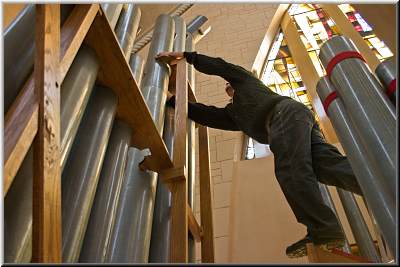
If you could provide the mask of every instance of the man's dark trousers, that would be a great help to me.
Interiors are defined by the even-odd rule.
[[[338,187],[362,195],[361,191],[348,160],[333,145],[326,143],[312,112],[304,105],[292,99],[288,99],[280,102],[276,105],[268,126],[270,144],[270,148],[274,155],[275,167],[275,174],[282,190],[298,222],[306,225],[308,233],[313,240],[344,236],[333,211],[324,203],[319,189],[318,182]]]

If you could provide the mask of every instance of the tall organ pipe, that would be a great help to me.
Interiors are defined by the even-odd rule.
[[[141,83],[143,96],[146,101],[153,119],[158,130],[161,134],[164,120],[164,114],[166,98],[170,72],[170,68],[166,64],[156,61],[155,57],[159,52],[168,51],[172,51],[173,46],[174,22],[172,18],[168,15],[162,14],[157,19],[152,41],[150,47],[144,69],[142,81]]]
[[[115,214],[123,180],[123,175],[125,170],[127,153],[132,132],[131,128],[123,122],[117,119],[114,122],[107,148],[97,187],[94,201],[90,212],[90,216],[84,240],[80,254],[79,262],[96,263],[102,263],[106,262],[106,253],[109,242],[110,236],[115,220]]]
[[[32,243],[32,186],[33,176],[32,172],[33,168],[33,146],[31,146],[24,159],[4,200],[4,263],[28,263],[31,261]]]
[[[397,227],[396,220],[396,206],[395,202],[377,177],[381,176],[377,167],[378,163],[370,160],[367,156],[367,149],[361,143],[357,132],[352,124],[352,120],[349,117],[341,99],[334,99],[327,109],[327,113],[333,125],[345,152],[348,157],[362,192],[367,205],[378,225],[380,231],[383,235],[391,250],[395,248],[396,240],[395,235]],[[326,77],[322,77],[317,84],[317,92],[320,98],[324,101],[328,95],[332,94],[336,90]],[[368,148],[371,149],[370,145]]]
[[[99,68],[99,65],[97,57],[94,51],[90,48],[82,45],[67,74],[61,87],[61,132],[62,136],[61,145],[61,166],[63,170],[81,120],[83,113],[85,109],[95,82]],[[107,8],[109,19],[114,20],[118,19],[119,12],[116,12],[118,5],[104,4]]]
[[[385,88],[385,92],[388,96],[392,103],[396,106],[396,101],[397,97],[396,94],[397,88],[396,90],[397,84],[397,76],[396,59],[397,58],[394,57],[387,59],[379,64],[375,70],[375,72],[382,84]]]
[[[369,231],[367,225],[361,212],[354,196],[351,192],[338,188],[336,188],[338,194],[340,199],[353,234],[361,255],[362,256],[374,262],[381,262],[379,255],[375,247],[373,240]]]
[[[108,88],[95,86],[83,118],[73,145],[71,151],[71,155],[68,159],[62,175],[62,248],[63,262],[77,262],[85,233],[98,181],[114,117],[116,111],[117,99],[114,93]]]
[[[99,65],[97,57],[95,53],[92,49],[82,45],[76,57],[67,74],[61,87],[61,133],[62,137],[61,144],[61,167],[63,171],[66,162],[76,134],[84,111],[90,96],[99,69]],[[107,9],[105,11],[111,21],[117,21],[120,12],[117,12],[118,8],[118,5],[104,4]]]
[[[112,29],[114,30],[118,21],[119,16],[122,10],[123,4],[116,4],[104,3],[100,5],[104,11],[107,18],[110,24]]]
[[[172,195],[166,184],[160,182],[157,184],[156,195],[156,200],[154,210],[150,247],[149,258],[149,263],[166,263],[170,262],[170,257],[169,253],[170,251],[171,229],[171,215]],[[164,126],[163,137],[165,143],[171,159],[173,156],[173,147],[174,125],[174,109],[170,107],[166,107]]]
[[[138,29],[141,16],[141,11],[137,4],[124,4],[122,9],[121,14],[117,23],[116,30],[117,39],[118,39],[122,50],[127,60],[130,58],[134,40],[135,40]]]
[[[133,54],[130,58],[129,60],[129,64],[133,73],[133,75],[137,84],[139,87],[140,89],[142,77],[144,65],[144,62],[142,58],[137,54]]]
[[[190,22],[187,27],[187,33],[192,35],[196,34],[194,33],[199,30],[201,26],[203,26],[208,20],[208,18],[204,16],[200,15],[199,15]]]
[[[82,46],[78,52],[73,63],[70,68],[61,87],[61,167],[63,168],[66,161],[67,155],[71,146],[88,100],[97,74],[98,67],[97,58],[94,52],[89,47]],[[31,257],[32,219],[32,192],[31,188],[27,188],[32,182],[33,175],[32,170],[33,166],[32,155],[28,154],[25,158],[20,168],[26,170],[18,172],[12,186],[14,189],[9,191],[5,199],[5,206],[10,205],[18,207],[13,209],[5,210],[5,230],[8,234],[4,236],[7,246],[5,253],[6,262],[29,262]],[[19,212],[20,207],[28,207],[21,216],[16,216]],[[19,196],[27,194],[22,192],[26,192],[30,195],[22,198]],[[27,153],[33,153],[32,148]],[[21,255],[26,255],[22,259]]]
[[[35,32],[32,27],[35,25],[36,17],[36,8],[34,4],[28,4],[17,16],[5,30],[3,35],[4,41],[4,112],[6,113],[16,98],[29,76],[33,71],[34,60],[35,42],[34,40]],[[61,9],[60,20],[62,26],[75,5],[68,4],[66,5],[61,5]]]
[[[116,263],[147,263],[149,251],[151,232],[151,223],[153,215],[153,211],[157,179],[156,178],[156,173],[149,171],[140,171],[138,165],[143,159],[146,153],[135,148],[129,148],[127,164],[119,202],[116,215],[115,224],[111,236],[106,258],[107,262]]]
[[[95,195],[97,182],[94,187],[89,189],[87,194],[93,199],[92,194],[95,194],[93,210],[88,211],[83,216],[91,218],[87,230],[88,232],[86,236],[84,230],[82,234],[86,237],[79,237],[80,239],[84,238],[86,245],[81,253],[81,260],[84,262],[104,262],[106,259],[106,252],[115,218],[116,207],[120,193],[122,181],[126,163],[126,158],[132,130],[127,125],[118,120],[114,122],[113,130],[105,129],[112,132],[111,142],[107,146],[106,142],[107,151],[106,156],[107,160],[104,165],[100,164],[102,171],[100,177],[100,186],[98,191]],[[134,29],[140,18],[137,8],[133,10],[129,4],[126,11],[121,16],[115,30],[120,44],[125,53],[130,54],[131,45],[129,45]],[[117,17],[118,12],[113,12],[113,16]],[[98,231],[100,227],[103,231],[99,234]],[[114,18],[115,17],[111,17],[111,22]],[[77,243],[78,246],[83,243]],[[84,242],[80,240],[76,242]]]
[[[135,41],[132,51],[132,53],[136,53],[142,49],[144,47],[152,40],[153,32],[154,27],[153,27],[147,31],[139,36],[140,40]],[[180,16],[184,14],[187,10],[193,6],[193,4],[179,4],[175,9],[168,13],[168,15],[173,16]]]
[[[128,151],[128,163],[125,175],[123,190],[121,193],[114,230],[112,234],[109,255],[110,262],[126,262],[144,263],[148,261],[152,221],[156,188],[157,178],[156,174],[152,172],[143,172],[138,169],[138,163],[143,159],[145,153],[134,148]],[[169,78],[169,69],[165,64],[161,64],[155,61],[155,57],[159,52],[172,50],[172,45],[174,29],[173,19],[167,15],[160,15],[156,21],[156,27],[154,32],[154,36],[147,59],[143,77],[141,83],[142,93],[158,129],[161,133],[162,129],[162,124],[159,119],[164,117],[164,109]]]
[[[371,72],[366,63],[358,58],[348,58],[336,64],[331,73],[330,80],[337,90],[350,117],[359,135],[364,146],[372,149],[366,149],[367,155],[373,161],[378,162],[377,166],[383,176],[377,177],[387,189],[389,196],[395,199],[397,186],[396,181],[396,114],[394,107],[388,98],[383,92],[383,89],[377,79]],[[324,66],[327,67],[328,63],[339,53],[350,51],[358,51],[351,40],[343,36],[336,36],[324,43],[319,56]]]
[[[344,234],[345,234],[343,226],[340,220],[334,203],[328,188],[327,185],[319,183],[319,188],[321,192],[322,197],[325,203],[333,212],[336,216],[340,227],[343,233]],[[345,239],[345,244],[343,248],[344,251],[348,253],[351,253],[351,251],[349,243],[347,237]]]
[[[80,262],[93,262],[102,263],[107,262],[107,250],[110,243],[110,239],[115,220],[116,212],[123,181],[132,129],[126,124],[119,120],[115,120],[108,145],[98,184],[92,209],[91,208],[89,221],[85,235],[83,246],[80,255]],[[140,10],[132,4],[125,4],[115,29],[119,43],[125,55],[130,56],[132,45],[139,21],[140,17]]]
[[[90,96],[98,73],[99,65],[97,57],[94,51],[90,48],[82,45],[77,54],[61,86],[61,167],[63,170],[66,162],[85,109]]]

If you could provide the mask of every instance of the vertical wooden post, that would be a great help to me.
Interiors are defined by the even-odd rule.
[[[187,202],[188,198],[187,187],[187,181],[186,177],[182,177],[183,179],[176,180],[171,183],[172,202],[171,211],[171,247],[170,256],[171,262],[178,263],[188,262],[188,225]],[[188,99],[187,86],[187,68],[185,60],[182,60],[177,63],[176,70],[176,90],[175,113],[175,123],[173,163],[175,168],[186,167],[187,163],[187,103]]]
[[[34,73],[36,97],[38,97],[39,109],[38,120],[38,132],[34,144],[34,169],[33,192],[33,218],[32,227],[33,231],[32,258],[32,262],[53,263],[57,263],[62,261],[61,250],[62,246],[61,241],[61,188],[60,165],[60,87],[58,80],[58,71],[60,52],[60,4],[41,4],[36,6],[36,35],[35,39],[36,49]]]
[[[203,232],[202,242],[201,243],[202,263],[214,263],[214,245],[213,222],[213,214],[211,189],[210,168],[209,148],[208,133],[208,128],[204,126],[199,126],[199,146],[200,180],[200,210],[201,224]]]

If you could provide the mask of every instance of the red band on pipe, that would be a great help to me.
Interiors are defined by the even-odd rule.
[[[388,87],[386,92],[387,96],[391,97],[390,96],[396,91],[396,79],[395,79],[391,81]]]
[[[325,99],[322,104],[323,104],[324,109],[326,113],[327,114],[328,114],[327,109],[328,111],[329,106],[338,96],[336,91],[334,91],[330,93]]]
[[[362,56],[361,54],[356,51],[346,51],[342,52],[333,57],[327,65],[326,69],[327,75],[329,78],[330,76],[332,71],[335,66],[342,61],[349,58],[358,58],[365,62],[365,60]]]

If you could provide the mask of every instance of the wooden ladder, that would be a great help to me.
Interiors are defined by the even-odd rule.
[[[200,187],[201,225],[197,222],[189,205],[187,196],[186,143],[187,130],[186,126],[188,97],[195,102],[195,97],[187,78],[186,62],[180,60],[174,69],[176,78],[170,80],[176,88],[174,159],[170,158],[164,142],[154,123],[153,119],[114,33],[100,5],[96,4],[77,4],[60,29],[60,4],[36,4],[36,34],[35,38],[36,48],[34,70],[5,116],[4,127],[4,198],[7,193],[22,162],[30,147],[34,145],[34,161],[32,239],[32,261],[39,263],[62,263],[61,177],[60,158],[60,87],[80,47],[84,43],[95,51],[99,59],[100,68],[96,83],[111,88],[118,97],[117,118],[125,122],[134,130],[130,145],[139,149],[150,148],[151,155],[145,158],[142,167],[159,173],[162,181],[168,185],[172,193],[172,204],[171,211],[172,229],[170,258],[172,262],[188,262],[188,232],[190,231],[197,242],[201,240],[202,262],[214,262],[213,223],[212,212],[208,128],[199,126]]]

